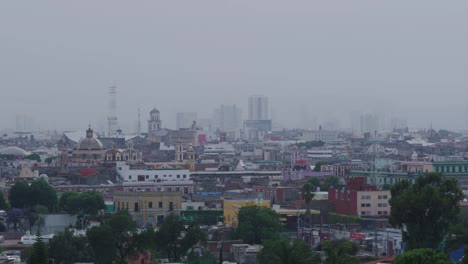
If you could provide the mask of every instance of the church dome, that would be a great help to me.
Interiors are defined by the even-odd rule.
[[[86,137],[86,138],[80,140],[78,144],[78,149],[81,150],[102,150],[103,146],[102,142],[95,138],[90,138]]]
[[[150,114],[156,113],[160,113],[160,111],[158,109],[154,108],[150,111]]]
[[[102,142],[96,138],[95,139],[93,131],[90,127],[86,132],[86,137],[82,139],[78,142],[78,145],[77,149],[80,150],[102,150],[103,146]]]

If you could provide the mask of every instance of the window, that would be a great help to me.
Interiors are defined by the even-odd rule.
[[[134,211],[137,212],[139,211],[139,204],[140,203],[136,202],[134,204]]]
[[[186,175],[183,175],[184,180],[186,177]]]
[[[370,203],[368,203],[367,202],[366,207],[370,207]]]
[[[389,205],[387,203],[383,203],[383,207],[387,207]]]
[[[129,208],[129,202],[126,202],[126,210],[130,209]]]
[[[148,208],[153,208],[153,203],[151,202],[148,203]]]
[[[385,195],[384,194],[383,199],[388,199],[388,197],[389,196]]]
[[[128,178],[130,181],[132,179],[132,175],[129,175]]]
[[[180,178],[180,175],[177,175],[177,178]]]
[[[146,179],[149,179],[149,175],[146,175]]]
[[[363,203],[361,203],[361,207],[365,207],[365,204]]]
[[[159,208],[163,208],[163,203],[161,202],[159,202],[158,205]]]
[[[380,195],[379,194],[378,199],[382,199],[382,197],[384,196]]]
[[[382,211],[378,211],[378,215],[382,215]]]
[[[387,211],[383,211],[383,215],[388,215],[388,212]]]
[[[365,215],[367,213],[365,211],[361,211],[361,215]]]
[[[169,211],[173,211],[174,207],[173,209],[173,202],[169,202]]]
[[[167,175],[163,175],[163,177],[167,177]]]
[[[158,177],[158,175],[155,175],[154,178],[157,179]]]

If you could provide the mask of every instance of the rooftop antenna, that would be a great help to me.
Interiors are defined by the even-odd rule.
[[[117,104],[117,88],[116,86],[112,86],[110,87],[109,88],[109,100],[108,127],[108,136],[111,137],[114,135],[118,127],[118,120],[116,112]]]

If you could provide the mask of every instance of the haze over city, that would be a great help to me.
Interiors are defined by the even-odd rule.
[[[417,1],[350,1],[346,2],[222,1],[143,1],[135,2],[113,1],[84,1],[74,2],[52,1],[11,1],[0,4],[0,92],[0,128],[15,128],[16,115],[26,115],[33,119],[35,129],[57,129],[61,130],[84,129],[90,123],[96,127],[106,127],[108,108],[108,88],[114,85],[118,87],[117,114],[123,130],[134,130],[139,106],[144,124],[152,107],[159,108],[164,127],[175,127],[176,112],[197,112],[199,118],[212,118],[213,109],[221,104],[237,104],[247,116],[248,96],[261,93],[269,98],[270,116],[281,127],[317,128],[320,123],[332,120],[341,128],[349,128],[351,113],[375,113],[390,118],[405,118],[411,128],[434,128],[466,129],[468,125],[468,94],[467,63],[468,29],[467,2]]]

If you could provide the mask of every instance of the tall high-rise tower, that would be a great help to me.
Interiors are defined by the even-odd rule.
[[[248,120],[268,120],[268,97],[261,95],[254,95],[249,97],[249,102],[248,109],[249,113]]]
[[[117,88],[116,86],[113,86],[109,87],[109,100],[108,127],[108,136],[111,137],[115,135],[116,131],[118,128],[118,120],[116,111],[117,107]]]

